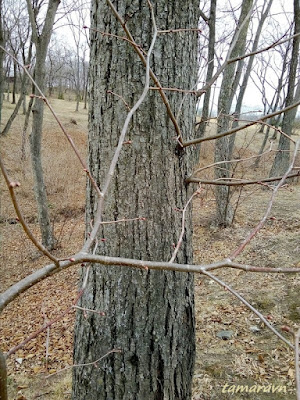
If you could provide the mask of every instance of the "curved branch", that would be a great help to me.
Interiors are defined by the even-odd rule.
[[[280,110],[269,114],[267,114],[256,120],[250,122],[242,126],[214,135],[206,137],[198,138],[190,140],[181,144],[183,145],[181,146],[186,147],[192,145],[193,145],[206,141],[218,139],[235,133],[245,129],[252,126],[256,124],[260,124],[261,122],[271,118],[299,106],[300,105],[300,101],[296,101],[298,102],[291,104],[291,105]]]
[[[12,202],[19,221],[21,224],[25,233],[32,242],[41,252],[55,263],[55,265],[58,265],[58,259],[50,253],[46,247],[38,241],[29,228],[24,218],[19,206],[15,193],[14,189],[20,186],[20,182],[14,182],[9,179],[6,169],[0,155],[0,168],[7,186],[9,191]]]

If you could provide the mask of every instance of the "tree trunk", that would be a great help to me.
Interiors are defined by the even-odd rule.
[[[208,55],[208,61],[206,77],[206,82],[209,82],[213,75],[214,68],[215,46],[215,35],[216,13],[216,0],[211,0],[210,9],[210,15],[208,23],[209,27],[209,32]],[[209,119],[209,110],[211,91],[211,87],[209,87],[205,93],[204,98],[201,119],[199,126],[198,132],[197,133],[197,137],[203,137],[205,133],[208,117]]]
[[[232,91],[236,69],[236,64],[232,63],[225,68],[221,85],[218,104],[218,128],[217,132],[221,133],[229,129],[230,119],[229,114],[231,109],[233,96]],[[244,53],[245,49],[246,39],[249,22],[249,13],[252,7],[253,0],[244,0],[243,2],[240,16],[233,40],[233,42],[238,34],[238,37],[231,51],[230,58],[233,58]],[[216,198],[216,221],[218,225],[226,226],[231,224],[233,219],[233,210],[230,201],[230,188],[227,186],[216,186],[215,192]],[[215,162],[220,162],[225,161],[225,163],[219,164],[215,169],[215,179],[226,179],[230,177],[230,168],[226,162],[231,159],[232,144],[230,144],[230,137],[224,137],[217,140],[215,146]]]
[[[104,355],[111,349],[120,349],[121,353],[110,354],[99,362],[98,366],[76,367],[73,371],[73,399],[156,400],[190,400],[195,350],[194,319],[193,275],[112,267],[108,268],[95,266],[91,269],[86,290],[80,306],[105,312],[105,317],[89,312],[86,318],[82,311],[77,314],[75,333],[74,360],[76,364],[92,362]],[[98,253],[141,259],[166,260],[170,258],[180,233],[182,214],[178,209],[182,209],[191,194],[184,183],[185,177],[191,173],[197,158],[196,148],[178,149],[175,139],[175,131],[157,91],[151,91],[133,119],[127,138],[132,144],[124,145],[109,192],[103,217],[106,220],[117,220],[124,217],[143,217],[147,220],[104,225],[99,237]],[[111,91],[122,96],[131,107],[141,95],[145,78],[145,69],[135,52],[128,43],[99,35],[95,29],[123,36],[124,32],[104,0],[94,0],[92,6],[92,28],[90,67],[89,148],[89,165],[97,181],[102,183],[112,158],[127,111],[123,100],[106,92]],[[157,40],[151,65],[156,75],[160,77],[162,86],[185,88],[194,87],[196,79],[197,36],[193,31],[178,35],[170,34],[160,35]],[[155,13],[159,29],[190,28],[197,26],[198,1],[182,2],[179,8],[177,1],[160,1],[155,2]],[[127,25],[137,42],[147,51],[151,41],[152,26],[147,2],[125,0],[119,4],[118,12],[127,20]],[[185,100],[181,118],[184,137],[189,139],[195,121],[196,101],[192,96]],[[183,243],[177,258],[178,262],[192,263],[192,237],[191,208],[186,218],[186,230]],[[87,231],[95,213],[95,196],[89,184],[87,194]],[[182,98],[182,93],[167,93],[172,109],[176,110]]]
[[[1,350],[0,351],[0,400],[6,400],[8,399],[7,388],[7,369],[6,360]]]
[[[290,141],[289,137],[292,133],[293,125],[296,116],[297,108],[295,108],[284,113],[281,129],[286,134],[280,136],[278,147],[278,151],[274,160],[270,173],[270,177],[279,176],[283,175],[288,169],[290,161]],[[291,61],[289,71],[289,77],[288,88],[285,106],[289,106],[295,101],[300,98],[300,93],[299,89],[300,83],[300,79],[298,82],[298,89],[295,94],[295,86],[297,74],[297,69],[299,61],[299,51],[300,39],[298,35],[293,41],[293,45]],[[294,34],[299,34],[300,30],[300,7],[299,0],[294,0],[294,17],[295,23]]]
[[[55,248],[55,239],[52,230],[49,213],[47,196],[43,173],[41,149],[43,123],[44,103],[42,99],[36,98],[32,110],[33,114],[32,125],[32,131],[30,137],[30,143],[34,183],[34,190],[37,203],[39,223],[41,232],[43,245],[49,249]],[[39,88],[43,91],[45,86],[45,62],[49,43],[51,36],[55,16],[60,0],[54,0],[49,2],[42,33],[38,32],[36,23],[30,0],[27,0],[28,10],[31,22],[32,32],[32,37],[36,47],[36,61],[34,77]]]
[[[12,98],[12,104],[16,104],[16,98],[17,82],[17,64],[15,61],[13,64],[13,68],[14,74],[13,81]]]
[[[46,188],[44,178],[42,163],[42,155],[41,148],[43,124],[44,105],[43,100],[36,98],[32,110],[33,115],[32,122],[32,130],[30,136],[30,145],[32,166],[34,181],[34,188],[38,211],[39,224],[41,232],[43,245],[49,249],[53,249],[55,245],[55,240],[53,235],[49,212]],[[38,61],[38,48],[37,50],[37,59],[35,69],[35,81],[43,91],[44,88],[44,65]]]
[[[5,126],[0,134],[0,135],[5,136],[9,131],[14,120],[17,115],[22,104],[23,104],[23,112],[24,110],[24,104],[26,104],[26,87],[28,82],[28,78],[25,72],[24,72],[22,77],[21,84],[20,96],[16,105]],[[30,45],[27,58],[23,64],[27,65],[31,62],[32,56],[32,45]],[[26,110],[24,114],[26,114]]]
[[[249,59],[239,92],[236,105],[234,115],[235,113],[236,118],[239,118],[241,111],[243,103],[244,96],[246,91],[248,82],[252,69],[255,57],[253,54]],[[255,36],[251,50],[251,52],[255,52],[257,50],[259,41],[263,26],[268,15],[272,4],[274,0],[269,0],[268,4],[267,4],[265,9],[262,10],[261,18],[260,18]],[[238,126],[238,120],[233,122],[233,128]]]

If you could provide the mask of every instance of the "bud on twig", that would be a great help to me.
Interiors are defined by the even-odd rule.
[[[19,187],[20,187],[20,183],[17,181],[15,182],[10,182],[9,186],[12,188]]]

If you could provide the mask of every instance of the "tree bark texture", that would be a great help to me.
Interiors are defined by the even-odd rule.
[[[80,364],[94,361],[113,349],[120,349],[121,353],[110,354],[99,362],[97,366],[77,367],[73,370],[73,399],[134,400],[190,399],[195,352],[193,276],[188,274],[100,267],[91,268],[86,290],[80,306],[104,312],[105,316],[81,312],[77,314],[75,334],[74,363]],[[99,237],[98,253],[139,259],[160,260],[169,260],[181,230],[182,209],[192,192],[184,183],[186,177],[190,174],[197,159],[197,148],[180,149],[174,139],[176,133],[157,91],[150,91],[145,101],[134,116],[126,139],[132,143],[124,145],[107,198],[103,218],[108,221],[124,218],[142,217],[146,220],[104,225]],[[89,165],[94,176],[101,186],[116,147],[121,129],[128,111],[123,100],[110,92],[118,94],[132,107],[142,92],[145,79],[145,68],[128,42],[105,36],[92,29],[91,40],[89,130]],[[159,35],[154,48],[151,67],[164,87],[192,88],[196,83],[197,35],[193,32]],[[154,7],[158,29],[192,28],[197,26],[198,1],[180,2],[163,0],[155,2]],[[148,51],[152,37],[152,26],[147,1],[125,1],[114,3],[138,44]],[[92,4],[92,28],[122,36],[124,32],[104,0],[94,0]],[[195,120],[196,102],[193,96],[187,96],[179,120],[185,140],[191,137]],[[184,239],[177,257],[178,262],[192,263],[192,239],[191,208],[187,214]],[[96,205],[94,192],[88,183],[87,196],[87,231],[94,217]],[[183,95],[175,92],[168,95],[171,107],[176,112]]]
[[[297,109],[293,109],[284,113],[281,129],[286,135],[280,135],[278,147],[278,151],[275,157],[270,173],[270,177],[279,176],[283,175],[288,169],[290,161],[290,141],[289,136],[291,136],[294,122],[296,117]],[[299,91],[295,91],[297,79],[297,70],[299,62],[299,52],[300,40],[299,36],[294,38],[292,52],[291,61],[289,69],[289,75],[288,88],[285,106],[289,106],[290,105],[299,98]],[[300,33],[300,7],[299,0],[294,0],[294,34]]]
[[[43,126],[44,104],[42,99],[36,98],[32,110],[33,114],[32,125],[32,131],[30,137],[30,143],[35,195],[37,203],[39,223],[41,232],[43,245],[51,250],[55,245],[55,239],[52,230],[49,213],[47,196],[42,165],[42,140]],[[34,14],[29,0],[27,0],[29,14],[33,31],[32,35],[36,48],[36,61],[34,75],[35,82],[43,92],[45,85],[45,62],[49,43],[51,36],[56,13],[60,0],[54,0],[49,3],[42,32],[41,34],[37,31],[37,27]]]
[[[235,76],[238,72],[236,63],[232,63],[227,65],[224,71],[221,85],[218,103],[218,133],[222,133],[229,129],[230,121],[230,112],[234,95],[233,91]],[[229,186],[216,186],[215,192],[216,200],[216,221],[218,225],[226,226],[232,223],[234,213],[230,201],[231,194]],[[238,34],[238,38],[231,51],[230,58],[234,58],[244,53],[245,49],[246,39],[249,21],[245,21],[252,6],[254,0],[244,0],[242,4],[241,13],[234,37]],[[217,140],[215,146],[215,162],[230,161],[232,154],[233,145],[230,141],[230,137],[226,136]],[[215,169],[215,178],[224,180],[230,177],[230,168],[228,163],[218,165]]]
[[[217,0],[211,0],[210,7],[210,14],[208,22],[209,30],[208,52],[208,56],[207,63],[208,61],[206,76],[206,82],[209,82],[213,75],[214,68],[215,48],[215,42],[216,8],[216,4]],[[205,133],[207,122],[210,116],[209,111],[211,92],[211,87],[209,87],[205,93],[204,98],[201,119],[199,127],[197,134],[197,137],[203,137]]]

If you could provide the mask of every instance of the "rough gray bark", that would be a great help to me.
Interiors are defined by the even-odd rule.
[[[52,230],[48,208],[47,196],[43,173],[41,148],[43,124],[44,104],[43,100],[36,98],[32,110],[33,114],[32,125],[32,131],[30,137],[30,142],[31,154],[34,182],[34,188],[38,209],[38,215],[43,245],[51,250],[55,245],[55,239]],[[30,0],[27,0],[28,10],[30,18],[32,30],[32,36],[36,49],[36,61],[34,75],[35,82],[43,92],[45,85],[45,62],[49,43],[51,36],[56,13],[60,0],[53,0],[49,2],[45,18],[45,22],[41,33],[38,31],[34,13]]]
[[[218,103],[218,128],[217,132],[221,133],[229,129],[230,120],[229,116],[232,104],[233,95],[232,90],[237,67],[235,63],[228,64],[224,71],[220,91]],[[234,58],[244,53],[245,49],[247,32],[249,24],[249,13],[253,4],[253,0],[244,0],[242,4],[241,12],[233,40],[234,41],[237,34],[238,34],[238,38],[232,48],[230,58]],[[227,186],[216,186],[215,192],[216,200],[216,223],[219,225],[226,226],[231,224],[233,219],[233,210],[230,201],[230,188]],[[232,148],[229,137],[224,137],[217,140],[215,146],[215,162],[227,161],[231,159],[231,152]],[[223,164],[219,164],[215,169],[215,179],[225,179],[230,177],[230,167],[225,163]]]
[[[74,360],[76,364],[91,362],[106,354],[110,349],[121,349],[121,353],[111,354],[99,362],[98,366],[78,367],[73,370],[73,399],[156,400],[169,399],[190,400],[195,350],[194,319],[193,276],[189,274],[123,269],[113,267],[91,268],[87,287],[80,306],[105,312],[105,317],[89,312],[86,318],[82,312],[78,312],[75,333]],[[182,214],[178,209],[182,208],[191,194],[184,183],[185,177],[191,173],[197,157],[195,148],[181,149],[176,146],[174,127],[168,117],[157,91],[152,91],[135,115],[127,139],[133,142],[124,146],[109,192],[104,214],[104,220],[115,220],[125,217],[143,217],[147,220],[104,225],[99,238],[98,252],[105,255],[115,255],[139,259],[168,260],[179,237]],[[146,70],[129,43],[100,35],[93,30],[91,40],[89,130],[89,165],[95,178],[102,183],[115,149],[127,111],[123,101],[107,92],[112,91],[122,96],[131,107],[142,93]],[[157,40],[151,65],[163,86],[185,88],[194,87],[196,79],[197,36],[193,31],[178,35],[160,35]],[[189,28],[197,26],[198,1],[180,2],[159,0],[154,5],[158,29]],[[118,4],[118,11],[126,21],[136,41],[148,50],[151,40],[152,26],[147,2],[125,0]],[[92,27],[107,32],[123,36],[124,32],[104,0],[94,0],[92,4]],[[185,100],[182,112],[181,125],[185,139],[192,133],[195,120],[195,99],[191,96]],[[186,232],[177,260],[186,263],[192,263],[192,240],[191,209],[186,217]],[[87,229],[95,214],[95,196],[89,184],[87,194]],[[182,98],[180,93],[168,94],[172,109],[176,110]]]
[[[290,161],[290,142],[289,137],[292,133],[293,125],[296,115],[297,109],[293,109],[284,113],[281,129],[288,136],[280,135],[280,137],[277,151],[270,173],[270,177],[279,176],[283,175],[288,169]],[[293,44],[291,61],[289,69],[289,77],[287,94],[285,106],[288,106],[292,104],[300,94],[297,90],[295,94],[295,88],[297,80],[297,70],[299,62],[299,51],[300,39],[299,36],[293,39]],[[300,7],[299,0],[294,0],[294,34],[300,33]]]

